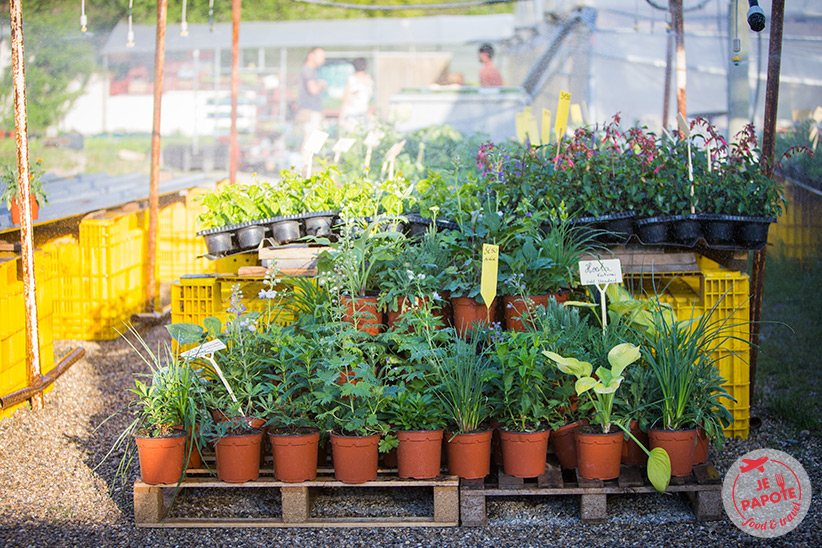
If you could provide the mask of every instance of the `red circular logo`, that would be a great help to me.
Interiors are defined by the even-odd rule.
[[[723,484],[723,501],[726,512],[735,525],[745,532],[757,537],[770,538],[783,535],[798,526],[808,511],[811,499],[811,486],[808,476],[801,464],[788,454],[772,449],[760,449],[748,453],[736,461],[727,472]]]

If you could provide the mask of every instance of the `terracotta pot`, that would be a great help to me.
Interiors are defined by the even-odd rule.
[[[528,478],[540,476],[545,472],[547,457],[548,442],[551,431],[547,430],[543,432],[515,432],[500,430],[500,433],[504,472],[509,475],[522,478]]]
[[[200,452],[195,442],[191,433],[191,429],[188,430],[187,442],[184,454],[189,456],[186,468],[189,469],[198,469],[202,467],[202,460]],[[173,428],[177,430],[183,430],[183,425],[175,425]]]
[[[530,319],[534,309],[538,306],[547,307],[550,297],[554,297],[557,303],[562,303],[567,301],[570,296],[570,290],[561,291],[563,292],[525,297],[507,295],[502,298],[505,306],[505,314],[506,326],[508,330],[517,331],[526,331],[529,326],[533,326],[533,321]]]
[[[705,464],[708,458],[709,440],[706,433],[702,427],[697,429],[697,441],[694,450],[694,457],[693,464],[698,465]]]
[[[335,478],[344,483],[358,484],[375,480],[377,476],[378,464],[378,454],[379,435],[365,436],[342,436],[331,433],[330,437],[333,457]]]
[[[399,443],[397,450],[397,456],[398,474],[400,478],[429,479],[439,476],[441,463],[441,451],[443,436],[443,429],[433,431],[400,431],[396,433]]]
[[[400,297],[397,302],[398,308],[396,311],[388,309],[387,316],[388,329],[392,330],[396,330],[401,320],[404,313],[414,308],[414,300],[406,297]],[[412,329],[409,325],[402,333],[408,333],[412,332]],[[418,299],[427,303],[428,299]]]
[[[17,198],[16,198],[11,201],[10,213],[11,213],[12,224],[18,225],[21,224],[21,214],[22,208],[21,208]],[[39,215],[39,205],[32,195],[31,204],[31,215],[32,221],[37,220]]]
[[[182,476],[185,457],[186,433],[181,431],[172,437],[160,438],[155,438],[135,436],[138,451],[142,482],[149,484],[168,484],[177,483]]]
[[[314,480],[317,475],[319,436],[319,432],[305,434],[287,435],[269,434],[269,438],[272,448],[274,467],[274,476],[280,481],[292,483]]]
[[[647,454],[630,438],[624,441],[621,460],[624,465],[643,466],[647,463]],[[630,428],[631,434],[635,436],[646,448],[649,448],[648,434],[640,429],[639,422],[635,420],[630,422]]]
[[[341,301],[343,308],[343,320],[356,326],[356,329],[366,332],[373,336],[379,334],[382,326],[382,318],[378,308],[376,296],[360,296],[354,297],[346,296],[342,296]]]
[[[649,429],[649,437],[651,450],[657,447],[665,449],[669,456],[671,461],[671,472],[672,476],[682,477],[689,476],[692,471],[697,433],[696,429],[690,430],[671,431],[663,430]]]
[[[578,461],[577,471],[581,478],[589,479],[610,480],[618,477],[620,472],[621,459],[624,436],[623,432],[614,426],[617,431],[606,433],[591,433],[575,430],[575,438]]]
[[[449,472],[464,479],[482,479],[490,473],[490,465],[492,429],[484,432],[465,434],[446,434],[448,464]]]
[[[550,440],[562,468],[573,469],[577,467],[577,455],[576,444],[574,436],[574,430],[578,427],[587,424],[587,420],[580,420],[564,426],[552,432]]]
[[[455,297],[451,299],[453,311],[454,323],[459,336],[465,336],[472,328],[475,323],[482,325],[488,325],[489,319],[493,320],[496,309],[496,299],[493,300],[490,307],[486,307],[483,301],[466,297]]]
[[[215,444],[217,475],[219,480],[229,483],[240,483],[258,480],[260,469],[260,448],[263,436],[262,430],[239,435],[228,435],[218,440]]]

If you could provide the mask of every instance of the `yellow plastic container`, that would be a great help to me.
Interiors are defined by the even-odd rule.
[[[642,277],[626,275],[628,280],[626,284],[636,297],[645,297],[657,293],[661,302],[671,305],[679,320],[683,320],[702,315],[713,309],[711,322],[723,322],[729,328],[727,333],[742,340],[729,339],[713,354],[720,374],[727,381],[723,386],[736,401],[725,400],[725,404],[735,418],[734,422],[725,432],[727,436],[747,438],[749,434],[749,423],[750,405],[749,399],[750,373],[748,362],[749,352],[750,328],[749,278],[747,274],[728,270],[708,261],[699,261],[703,269],[697,273],[656,273],[653,278],[647,275]]]

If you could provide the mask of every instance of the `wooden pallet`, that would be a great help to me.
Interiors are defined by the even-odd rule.
[[[579,497],[581,518],[583,522],[598,522],[607,519],[607,496],[616,494],[657,493],[647,479],[644,467],[622,466],[619,479],[610,481],[588,480],[578,477],[575,470],[561,469],[554,456],[550,454],[545,473],[541,477],[525,480],[506,475],[501,469],[483,480],[462,480],[460,488],[460,518],[463,526],[481,526],[487,524],[486,497],[532,495],[537,496],[574,495]],[[721,477],[713,466],[708,464],[695,467],[691,476],[687,478],[673,478],[666,492],[684,492],[690,500],[695,516],[700,520],[719,520],[724,515],[721,497]]]
[[[459,524],[459,479],[455,476],[442,476],[429,480],[405,480],[398,477],[395,470],[387,469],[380,471],[376,480],[361,484],[347,484],[335,480],[332,469],[320,468],[316,480],[299,483],[287,483],[276,480],[270,468],[262,469],[259,480],[242,483],[226,483],[211,477],[205,469],[188,470],[186,479],[179,485],[179,489],[196,488],[206,488],[239,490],[256,489],[278,489],[281,496],[282,515],[278,517],[252,518],[215,518],[167,517],[168,511],[167,501],[178,485],[174,484],[150,485],[136,480],[133,489],[135,524],[139,527],[172,528],[183,527],[195,528],[226,527],[452,527]],[[339,518],[311,517],[312,502],[319,489],[341,487],[363,489],[383,488],[391,490],[418,487],[430,487],[433,498],[433,516],[390,517],[349,517]]]

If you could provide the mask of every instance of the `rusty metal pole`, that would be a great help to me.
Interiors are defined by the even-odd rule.
[[[666,69],[665,67],[664,87],[662,125],[663,130],[668,128],[668,116],[670,105],[670,99],[671,83],[673,56],[674,39],[673,35],[673,31],[670,21],[667,26]]]
[[[784,0],[772,0],[768,63],[763,126],[763,137],[760,161],[761,168],[767,177],[773,178],[775,139],[781,65],[781,52],[783,29]],[[749,362],[750,366],[750,398],[754,393],[757,367],[758,349],[764,285],[764,275],[766,260],[766,248],[754,253],[752,269],[751,292],[751,342]]]
[[[157,0],[157,11],[153,100],[153,122],[151,146],[151,159],[149,209],[149,220],[147,240],[147,258],[145,267],[146,285],[146,291],[145,312],[151,312],[155,311],[156,289],[156,249],[158,225],[159,195],[161,111],[163,81],[165,33],[167,17],[167,0]]]
[[[38,312],[36,298],[36,286],[32,227],[30,179],[27,129],[23,28],[22,13],[22,0],[10,0],[10,17],[14,103],[14,111],[16,138],[18,183],[21,214],[21,244],[22,252],[26,331],[27,373],[29,386],[41,383]],[[33,409],[41,409],[43,405],[43,395],[39,393],[32,396],[31,403]]]
[[[235,185],[239,156],[237,128],[238,91],[239,81],[239,48],[238,44],[241,8],[241,0],[232,0],[232,46],[231,69],[231,118],[230,141],[230,183]]]
[[[677,95],[677,108],[682,117],[687,120],[686,103],[686,84],[687,78],[686,55],[684,39],[683,5],[681,0],[669,0],[669,9],[671,10],[672,22],[675,36],[676,46],[676,73]],[[680,137],[684,139],[684,135],[680,130]]]

